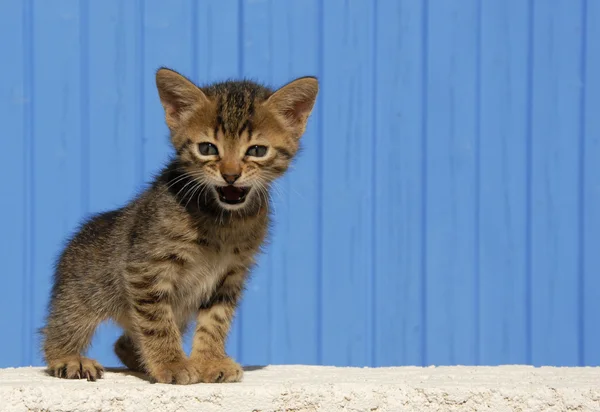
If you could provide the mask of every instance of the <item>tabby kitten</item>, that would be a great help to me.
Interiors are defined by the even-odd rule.
[[[94,380],[103,376],[103,367],[94,360],[83,356],[98,324],[111,318],[125,330],[115,344],[115,353],[129,369],[146,372],[159,383],[236,382],[242,379],[242,368],[225,353],[225,341],[249,271],[268,231],[269,221],[269,187],[273,181],[284,173],[296,153],[318,93],[318,81],[312,77],[299,78],[275,91],[250,81],[228,81],[200,88],[175,71],[161,67],[156,73],[156,83],[176,154],[147,189],[123,208],[92,216],[69,241],[57,262],[46,325],[42,328],[43,350],[49,373],[61,378]],[[196,327],[189,358],[182,349],[182,335],[195,316]]]

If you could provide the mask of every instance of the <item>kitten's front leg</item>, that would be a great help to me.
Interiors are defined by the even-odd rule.
[[[243,373],[241,366],[228,356],[225,351],[225,345],[235,311],[242,291],[246,276],[246,269],[240,268],[228,272],[221,286],[216,290],[215,294],[209,303],[199,309],[196,327],[190,359],[196,366],[200,374],[200,381],[209,383],[228,382],[237,382],[241,381]]]
[[[139,349],[140,360],[148,374],[160,383],[167,383],[186,384],[199,382],[199,375],[197,369],[188,359],[182,348],[181,333],[176,321],[171,304],[172,299],[169,288],[157,282],[158,276],[150,270],[130,276],[129,288],[132,298],[132,331]]]

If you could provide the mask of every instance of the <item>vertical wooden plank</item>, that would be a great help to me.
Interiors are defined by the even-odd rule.
[[[200,84],[238,77],[240,64],[239,42],[240,38],[239,0],[210,0],[193,3],[197,9],[194,17],[196,29],[195,37],[198,72],[194,74]]]
[[[155,85],[155,74],[157,69],[162,66],[171,68],[188,77],[192,77],[195,47],[193,36],[193,13],[192,0],[177,0],[166,2],[159,0],[143,0],[137,12],[143,14],[143,37],[142,44],[143,56],[142,73],[137,74],[144,79],[143,93],[140,97],[143,102],[143,131],[142,129],[143,175],[144,181],[149,181],[152,174],[158,171],[166,162],[169,155],[173,153],[168,137],[168,130],[164,120],[164,114]]]
[[[476,268],[476,227],[477,217],[476,144],[477,31],[478,23],[477,0],[457,2],[429,2],[427,92],[428,109],[427,126],[427,188],[426,223],[427,271],[426,275],[427,293],[427,346],[426,361],[430,364],[474,364],[477,360],[477,316],[478,312],[476,294],[477,273]]]
[[[88,51],[84,86],[87,90],[86,114],[87,124],[83,126],[82,136],[88,139],[88,194],[89,198],[88,213],[97,213],[120,207],[134,197],[139,185],[138,177],[139,161],[137,146],[135,114],[136,98],[136,54],[131,52],[136,46],[136,34],[135,25],[130,24],[139,12],[135,2],[125,2],[118,0],[109,0],[102,2],[89,2],[89,9],[81,11],[87,15],[81,17],[81,22],[86,24]],[[113,351],[113,344],[122,332],[119,328],[109,323],[100,326],[94,339],[89,355],[106,366],[115,366],[120,364]]]
[[[581,288],[583,315],[582,364],[588,366],[600,366],[600,255],[597,248],[600,243],[600,162],[600,120],[598,113],[600,102],[600,27],[597,23],[600,19],[600,1],[583,1],[586,7],[582,9],[582,26],[586,31],[584,32],[586,48],[582,50],[582,57],[581,62],[583,71],[582,75],[583,89],[583,109],[580,161],[582,183],[582,226],[584,244],[580,246],[583,252],[583,276]]]
[[[276,211],[275,222],[269,255],[272,271],[271,281],[272,287],[271,362],[278,364],[284,363],[299,364],[316,364],[318,360],[318,285],[319,270],[318,219],[320,205],[318,187],[315,183],[318,179],[319,138],[317,134],[318,116],[321,95],[319,98],[301,142],[303,150],[283,179],[276,184],[275,203]],[[271,23],[273,87],[278,87],[298,77],[309,75],[317,76],[319,67],[319,5],[317,0],[299,2],[271,2]]]
[[[239,355],[243,363],[250,364],[266,364],[270,362],[271,350],[271,338],[272,310],[270,298],[271,290],[272,268],[270,258],[271,248],[266,253],[259,257],[257,266],[248,285],[241,307],[241,338],[243,342]],[[261,82],[272,83],[272,70],[271,63],[272,59],[271,14],[271,2],[267,0],[256,0],[251,2],[242,1],[241,16],[241,31],[242,41],[241,48],[243,76]]]
[[[50,289],[53,266],[67,237],[75,230],[83,215],[84,194],[83,189],[82,156],[83,140],[81,136],[81,112],[79,2],[75,0],[67,0],[60,2],[34,1],[33,6],[33,83],[35,87],[33,95],[33,174],[34,188],[31,200],[33,207],[33,245],[32,268],[34,274],[33,285],[33,318],[35,329],[41,327],[45,318]],[[36,365],[41,363],[41,353],[36,341],[31,354]],[[30,330],[31,336],[35,337],[35,330]]]
[[[356,1],[322,1],[323,31],[323,78],[326,83],[321,93],[322,115],[321,179],[322,225],[322,342],[322,363],[337,365],[368,365],[372,363],[372,292],[373,260],[372,238],[373,234],[373,132],[374,128],[373,109],[373,66],[374,2],[366,0]]]
[[[480,126],[478,133],[480,140],[479,244],[480,302],[480,363],[485,365],[502,364],[522,364],[527,362],[526,251],[526,168],[528,25],[528,2],[512,1],[481,2],[480,68],[481,72],[480,103]]]
[[[388,0],[377,3],[376,39],[374,85],[375,93],[374,116],[375,120],[373,176],[375,210],[374,231],[374,255],[375,269],[372,275],[375,280],[374,321],[375,329],[374,360],[375,366],[410,365],[419,365],[423,362],[424,322],[422,307],[422,263],[423,184],[421,171],[423,158],[422,135],[425,97],[422,93],[424,64],[422,56],[424,52],[423,21],[425,2]]]
[[[0,353],[0,367],[18,366],[29,363],[28,354],[22,350],[31,346],[26,342],[30,341],[27,317],[30,310],[24,305],[31,302],[28,298],[30,279],[26,274],[26,263],[28,244],[26,225],[28,219],[27,194],[29,190],[27,157],[30,149],[25,123],[27,109],[32,103],[25,87],[26,71],[24,67],[27,50],[25,43],[25,32],[26,28],[23,16],[26,10],[25,2],[1,2],[0,7],[0,39],[0,54],[8,64],[2,66],[0,80],[0,122],[3,126],[3,136],[0,140],[0,173],[5,177],[2,184],[3,194],[0,199],[0,258],[3,268],[3,284],[6,292],[0,302],[0,328],[10,338],[3,341]]]
[[[577,365],[579,358],[578,268],[579,241],[578,230],[578,157],[579,115],[581,80],[579,64],[582,44],[581,39],[581,2],[565,1],[550,2],[533,2],[533,17],[531,153],[531,246],[532,362],[536,365]]]
[[[34,290],[33,286],[35,278],[34,273],[34,222],[34,206],[33,202],[35,187],[34,164],[34,134],[35,130],[34,119],[34,96],[35,92],[34,73],[34,40],[33,17],[33,1],[29,0],[24,3],[23,14],[23,43],[26,51],[23,64],[24,72],[24,95],[27,100],[24,116],[24,138],[26,145],[23,160],[24,173],[26,180],[26,194],[24,199],[26,218],[24,226],[25,238],[24,272],[23,309],[24,314],[23,325],[23,339],[22,358],[24,365],[32,365],[34,361],[33,354],[35,342],[31,333],[35,328],[34,323]]]
[[[194,2],[195,12],[195,28],[194,35],[196,70],[196,81],[201,84],[224,80],[230,78],[237,78],[241,75],[240,70],[241,63],[240,56],[240,31],[241,27],[240,14],[240,0],[211,0],[200,2]],[[227,353],[235,359],[240,360],[238,355],[241,347],[241,308],[235,316],[227,343]]]

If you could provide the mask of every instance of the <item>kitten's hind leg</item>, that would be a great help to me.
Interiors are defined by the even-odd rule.
[[[133,340],[126,334],[124,334],[115,342],[114,349],[115,353],[121,361],[129,370],[137,372],[144,372],[144,368],[143,368]]]
[[[93,311],[82,307],[83,305],[70,301],[71,305],[65,305],[64,300],[62,304],[56,304],[52,309],[46,326],[43,330],[44,341],[43,345],[44,355],[48,368],[48,372],[55,377],[71,379],[86,379],[92,382],[103,376],[104,368],[97,362],[82,355],[89,345],[97,325],[102,321],[95,316]]]

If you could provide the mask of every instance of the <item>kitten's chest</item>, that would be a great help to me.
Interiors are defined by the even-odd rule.
[[[199,225],[195,242],[186,251],[189,258],[181,269],[177,280],[178,288],[177,310],[182,318],[197,312],[200,305],[209,301],[221,281],[230,270],[242,268],[249,268],[254,262],[254,258],[265,238],[268,222],[265,215],[246,220],[246,221],[216,226],[212,224]]]
[[[190,294],[201,300],[208,299],[221,279],[227,271],[235,262],[234,255],[227,250],[214,251],[204,246],[198,246],[191,261],[183,267],[180,276],[180,283],[186,286],[186,290],[181,292]]]
[[[254,247],[250,248],[242,238],[222,239],[214,238],[202,238],[195,247],[190,259],[182,268],[177,280],[178,286],[178,309],[180,316],[187,317],[195,313],[200,305],[210,300],[220,282],[232,268],[243,267],[249,267],[256,252]]]

